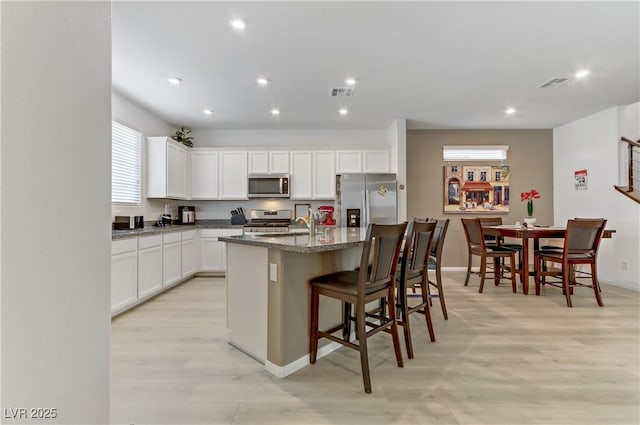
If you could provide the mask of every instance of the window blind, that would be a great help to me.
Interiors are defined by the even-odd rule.
[[[139,205],[141,202],[141,150],[142,134],[116,122],[112,121],[112,203],[131,204]]]
[[[494,146],[443,146],[443,160],[448,161],[468,161],[487,160],[502,161],[507,159],[507,153],[509,146],[499,145]]]

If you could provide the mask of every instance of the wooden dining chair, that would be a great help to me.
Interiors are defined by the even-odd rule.
[[[488,246],[499,245],[515,250],[517,252],[518,264],[518,269],[521,270],[522,268],[522,254],[523,248],[522,244],[518,243],[510,242],[505,242],[504,238],[497,236],[484,234],[484,238]],[[479,217],[478,219],[480,220],[481,226],[499,226],[503,224],[503,220],[502,217]]]
[[[398,277],[396,304],[398,311],[398,323],[403,329],[408,359],[414,358],[410,322],[410,315],[414,313],[424,314],[431,342],[435,342],[435,336],[429,308],[428,279],[428,263],[431,250],[432,238],[436,228],[436,223],[417,219],[413,219],[408,225],[406,233]],[[408,291],[416,286],[420,288],[421,301],[417,304],[409,302],[409,296]]]
[[[366,304],[384,299],[387,306],[396,306],[396,276],[399,255],[407,223],[391,225],[369,224],[358,270],[341,271],[313,278],[309,281],[311,288],[310,325],[309,342],[310,364],[316,363],[319,338],[326,338],[352,349],[359,351],[365,392],[371,393],[371,384],[367,346],[367,338],[381,331],[385,331],[391,334],[398,367],[404,367],[399,341],[396,308],[385,308],[370,312],[365,310]],[[341,337],[333,334],[343,330],[347,325],[344,321],[339,325],[327,330],[319,330],[319,307],[320,295],[342,301],[345,305],[353,305],[356,317],[350,317],[348,321],[355,321],[356,333],[356,341],[350,341],[350,332],[343,332]]]
[[[480,276],[481,280],[479,292],[482,293],[487,272],[487,258],[495,259],[509,258],[509,273],[513,292],[517,293],[515,274],[515,258],[516,250],[501,246],[487,245],[484,237],[484,233],[479,219],[475,218],[464,219],[463,217],[462,222],[467,242],[468,252],[468,263],[467,272],[464,285],[468,285],[472,267],[472,260],[473,256],[480,256]],[[504,278],[502,267],[497,267],[492,270],[493,275],[500,279]]]
[[[597,276],[597,257],[599,246],[607,220],[600,218],[596,219],[568,219],[563,247],[562,251],[554,250],[540,250],[535,253],[536,277],[535,281],[536,287],[536,295],[540,295],[542,283],[562,288],[566,298],[567,307],[572,307],[571,295],[574,287],[580,286],[592,288],[598,305],[603,306],[600,285]],[[579,271],[577,265],[586,265],[590,266],[590,272]],[[560,268],[546,267],[546,262],[560,264]],[[590,279],[590,284],[583,283],[585,279]]]

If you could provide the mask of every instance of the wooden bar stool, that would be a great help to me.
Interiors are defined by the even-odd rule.
[[[398,324],[403,327],[406,348],[408,358],[414,358],[410,325],[410,314],[418,312],[425,315],[426,325],[429,332],[431,341],[435,342],[435,337],[429,307],[428,278],[428,264],[431,248],[432,238],[436,228],[436,223],[414,219],[408,224],[398,279],[398,287],[397,306],[399,314]],[[408,290],[417,286],[421,288],[421,303],[409,305]]]
[[[317,356],[318,342],[320,338],[326,338],[360,352],[362,375],[365,392],[371,393],[371,385],[366,338],[384,330],[391,334],[398,367],[404,367],[399,341],[395,308],[382,309],[372,313],[364,311],[366,304],[384,299],[387,306],[395,306],[396,274],[398,259],[407,223],[394,225],[369,225],[362,253],[359,270],[341,271],[313,278],[309,282],[311,286],[310,327],[310,363],[315,364]],[[318,330],[319,316],[319,301],[320,295],[336,299],[354,307],[355,317],[347,320],[355,319],[356,329],[356,341],[350,341],[350,336],[347,331],[340,337],[332,334],[344,330],[347,321],[329,330]]]

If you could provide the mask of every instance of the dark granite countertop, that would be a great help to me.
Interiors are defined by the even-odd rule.
[[[362,246],[366,235],[366,228],[342,228],[327,228],[325,232],[322,228],[315,237],[310,237],[308,234],[292,233],[272,235],[247,235],[239,236],[219,237],[218,240],[226,242],[249,245],[294,252],[307,253],[330,251],[338,250]]]
[[[169,225],[162,227],[147,226],[143,228],[136,229],[112,230],[112,240],[122,239],[143,236],[191,230],[192,229],[236,229],[242,229],[243,225],[232,225],[230,220],[219,219],[219,220],[212,219],[210,220],[198,220],[195,225]]]

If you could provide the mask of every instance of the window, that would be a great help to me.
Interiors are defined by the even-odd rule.
[[[487,172],[483,171],[481,171],[480,174],[480,181],[485,182],[487,181]]]
[[[472,182],[473,180],[474,182],[474,172],[472,171],[468,171],[467,174],[467,180]]]
[[[488,160],[502,161],[507,159],[507,153],[509,146],[502,145],[490,146],[461,146],[443,146],[443,160],[448,161],[465,161]]]
[[[139,205],[141,202],[141,150],[142,134],[118,123],[112,121],[112,203]]]

